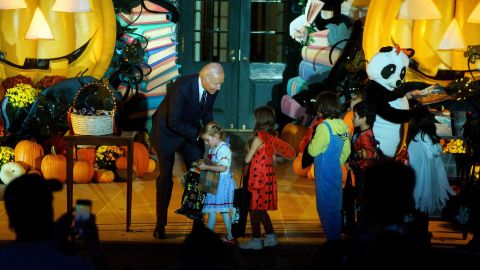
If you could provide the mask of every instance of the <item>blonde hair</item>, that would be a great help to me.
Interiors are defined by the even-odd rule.
[[[226,133],[223,129],[218,123],[214,121],[210,121],[202,128],[200,132],[200,136],[202,137],[206,135],[213,136],[216,134],[218,134],[221,140],[224,141],[225,141],[226,137]]]

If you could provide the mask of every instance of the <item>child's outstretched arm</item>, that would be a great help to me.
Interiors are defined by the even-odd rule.
[[[245,163],[249,163],[252,159],[257,150],[262,144],[262,142],[258,136],[256,136],[252,142],[252,143],[247,154],[246,153],[245,160],[244,158]]]
[[[201,162],[195,167],[202,171],[205,170],[217,172],[222,172],[226,171],[227,167],[223,165],[208,165],[202,162]]]

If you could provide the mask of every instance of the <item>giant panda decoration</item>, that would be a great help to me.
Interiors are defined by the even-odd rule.
[[[379,142],[379,147],[385,156],[394,157],[401,139],[400,132],[401,124],[409,121],[411,114],[407,97],[413,93],[405,93],[405,90],[399,90],[404,81],[409,63],[409,59],[414,53],[414,49],[401,49],[397,44],[395,48],[390,46],[381,48],[379,52],[373,56],[367,66],[367,73],[370,80],[364,89],[363,96],[363,100],[374,104],[377,110],[377,114],[373,129],[374,136]]]

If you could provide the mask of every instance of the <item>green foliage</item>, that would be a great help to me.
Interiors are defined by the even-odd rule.
[[[310,35],[308,34],[318,31],[318,30],[314,24],[310,24],[312,25],[306,27],[306,36],[305,41],[302,41],[300,42],[301,46],[307,46],[314,40],[308,36]]]

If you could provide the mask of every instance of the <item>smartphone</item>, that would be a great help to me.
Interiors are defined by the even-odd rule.
[[[76,201],[75,214],[75,228],[76,232],[80,237],[83,236],[83,224],[90,219],[91,215],[91,210],[92,200],[80,199]]]
[[[80,199],[76,201],[75,216],[75,221],[80,223],[82,222],[90,220],[91,210],[92,201],[90,200]]]

